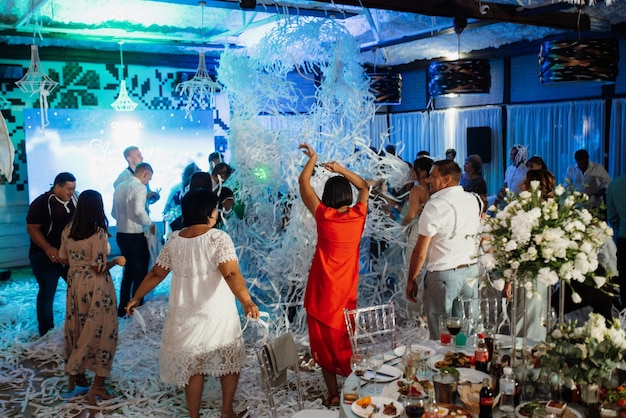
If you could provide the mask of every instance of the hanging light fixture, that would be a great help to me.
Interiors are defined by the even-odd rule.
[[[401,103],[401,98],[402,76],[400,73],[392,73],[389,67],[386,72],[377,72],[377,48],[374,51],[374,65],[373,72],[368,74],[370,78],[370,91],[374,96],[374,103],[377,105],[396,105]]]
[[[187,96],[187,101],[185,106],[186,116],[193,121],[191,111],[199,107],[204,110],[211,106],[211,102],[216,91],[220,90],[221,86],[220,84],[212,80],[207,70],[206,65],[204,49],[204,13],[205,1],[198,2],[202,7],[202,32],[201,36],[202,40],[202,48],[199,54],[199,60],[198,67],[194,76],[191,80],[185,81],[178,84],[175,90],[182,96]]]
[[[440,61],[431,63],[428,70],[429,88],[429,93],[432,97],[437,96],[476,93],[489,93],[491,85],[490,62],[486,59],[461,59],[460,54],[460,36],[462,32],[467,25],[467,19],[463,17],[458,17],[454,19],[454,29],[457,34],[458,42],[458,59],[451,61]]]
[[[539,54],[540,74],[540,80],[542,84],[589,81],[604,84],[615,83],[618,74],[619,50],[619,44],[617,40],[609,39],[597,39],[593,40],[559,41],[550,41],[542,43]]]
[[[32,95],[38,92],[39,96],[41,121],[42,131],[49,124],[48,117],[48,97],[53,90],[57,87],[58,83],[50,78],[44,70],[39,57],[37,44],[31,44],[31,58],[29,68],[23,78],[16,82],[16,84],[22,92]]]
[[[134,111],[138,104],[132,100],[128,94],[124,77],[124,67],[122,46],[125,42],[121,41],[117,43],[120,45],[120,68],[119,73],[120,85],[119,94],[117,98],[111,105],[116,111]]]

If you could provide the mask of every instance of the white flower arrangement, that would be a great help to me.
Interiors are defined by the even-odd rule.
[[[561,370],[565,378],[571,378],[574,382],[583,383],[598,383],[600,379],[606,377],[610,371],[615,369],[617,363],[621,361],[626,347],[626,333],[621,327],[618,318],[607,322],[603,316],[595,313],[591,313],[587,322],[581,326],[571,321],[561,324],[549,335],[547,348],[541,357],[541,365],[554,370]]]
[[[490,245],[490,249],[481,258],[481,263],[487,271],[497,271],[500,277],[491,283],[497,289],[502,289],[505,283],[517,279],[519,284],[525,288],[527,297],[537,296],[536,284],[553,285],[561,281],[567,284],[572,280],[586,283],[597,288],[606,287],[614,273],[608,270],[606,276],[595,275],[598,267],[598,251],[608,238],[612,238],[613,232],[606,222],[600,220],[587,209],[588,196],[560,185],[555,188],[553,197],[543,198],[538,181],[532,181],[528,191],[523,191],[516,196],[507,191],[507,206],[500,210],[493,206],[489,209],[496,215],[486,219],[481,235]],[[572,300],[578,304],[581,300],[581,296],[572,290]]]

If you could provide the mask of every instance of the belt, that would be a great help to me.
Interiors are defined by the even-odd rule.
[[[463,264],[459,265],[452,269],[455,269],[453,270],[468,268],[474,265],[475,265],[475,263],[473,264]]]

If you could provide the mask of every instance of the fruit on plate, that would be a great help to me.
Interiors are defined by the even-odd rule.
[[[371,398],[370,396],[366,396],[366,397],[359,399],[356,402],[357,405],[363,408],[367,408],[371,403]]]

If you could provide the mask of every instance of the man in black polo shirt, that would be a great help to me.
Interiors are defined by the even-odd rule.
[[[37,298],[37,314],[40,336],[46,334],[54,325],[53,304],[59,278],[67,279],[68,266],[59,263],[59,257],[58,253],[61,241],[61,233],[72,218],[76,207],[76,198],[75,194],[76,180],[72,173],[62,172],[55,177],[52,188],[38,197],[31,203],[26,217],[27,231],[30,237],[30,244],[29,257],[33,273],[39,286]]]

